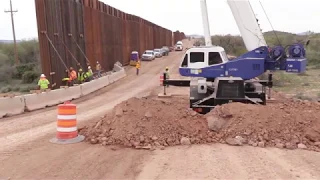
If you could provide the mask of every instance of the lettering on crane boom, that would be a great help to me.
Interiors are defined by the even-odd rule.
[[[238,71],[238,69],[236,68],[230,68],[227,70],[232,71]]]

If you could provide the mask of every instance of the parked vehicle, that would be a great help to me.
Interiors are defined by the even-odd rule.
[[[161,49],[154,49],[155,57],[157,58],[161,58],[162,56]]]
[[[167,53],[165,49],[162,48],[160,49],[161,53],[162,56],[166,56]]]
[[[176,44],[175,50],[178,51],[182,51],[183,49],[183,43],[180,41],[179,40]]]
[[[164,56],[168,56],[170,51],[170,50],[167,46],[163,46],[162,48],[164,52]]]
[[[182,41],[179,41],[175,44],[178,45],[183,45]]]
[[[142,58],[141,59],[145,61],[151,61],[155,59],[155,55],[154,51],[150,50],[146,50],[142,55]]]
[[[176,51],[182,51],[183,49],[182,45],[178,45],[180,44],[176,45],[175,50]]]

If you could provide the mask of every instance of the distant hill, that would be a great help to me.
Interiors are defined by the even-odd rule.
[[[187,37],[190,37],[198,39],[199,38],[203,38],[205,36],[196,34],[190,34],[192,35],[187,35]]]
[[[309,35],[314,34],[314,32],[308,31],[300,33],[296,34],[298,35]]]
[[[280,31],[266,31],[268,32],[264,32],[263,35],[266,36],[271,36],[275,35],[275,33],[279,36],[294,35],[296,34],[288,32]]]
[[[13,40],[0,40],[0,43],[6,44],[10,44],[14,42]],[[16,40],[17,43],[22,42],[20,40]]]

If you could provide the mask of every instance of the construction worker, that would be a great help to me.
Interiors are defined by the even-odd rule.
[[[98,77],[101,77],[101,66],[97,60],[96,68],[96,72],[97,70]]]
[[[93,70],[92,72],[91,66],[88,66],[88,72],[91,77],[93,74]]]
[[[86,73],[84,72],[83,71],[80,67],[78,74],[78,80],[79,84],[82,84],[87,77]]]
[[[90,65],[89,67],[88,65],[88,70],[85,74],[86,78],[84,80],[85,82],[89,82],[89,81],[93,80],[93,72]]]
[[[168,80],[170,76],[169,75],[169,68],[167,66],[165,69],[164,75],[165,75],[167,80]],[[169,85],[166,86],[169,87]]]
[[[41,90],[45,90],[49,88],[49,84],[50,84],[49,80],[47,80],[45,75],[43,74],[42,73],[38,82],[39,89]]]
[[[169,69],[170,68],[166,67],[165,72],[164,72],[166,76],[166,79],[169,79]]]
[[[139,75],[139,71],[141,66],[139,59],[136,64],[136,75]]]
[[[70,82],[69,73],[70,75],[69,70],[65,70],[65,76],[62,80],[62,85],[65,86],[70,86]]]
[[[74,83],[77,79],[77,74],[75,70],[74,71],[73,67],[70,67],[69,72],[69,82],[70,86],[73,86]]]

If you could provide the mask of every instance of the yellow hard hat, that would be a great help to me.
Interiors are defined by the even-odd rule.
[[[81,69],[79,69],[79,71],[84,71]]]

